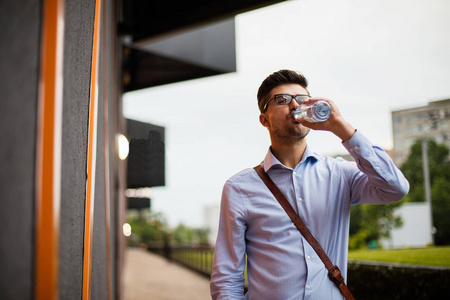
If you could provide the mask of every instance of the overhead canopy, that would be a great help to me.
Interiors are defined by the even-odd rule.
[[[127,0],[122,3],[122,9],[123,19],[120,25],[120,33],[125,39],[123,68],[124,92],[191,79],[220,74],[236,71],[236,56],[234,15],[282,1],[243,0],[239,1],[221,0],[200,0],[175,2],[169,1]]]

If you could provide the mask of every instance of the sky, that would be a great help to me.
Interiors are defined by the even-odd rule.
[[[129,92],[124,95],[124,113],[125,117],[166,127],[166,186],[152,188],[152,209],[163,213],[173,228],[180,223],[193,227],[204,226],[203,207],[219,206],[223,185],[228,178],[242,170],[260,164],[270,145],[268,132],[259,122],[256,92],[262,81],[273,72],[286,68],[300,72],[308,78],[310,95],[328,98],[334,101],[345,118],[375,144],[387,149],[393,147],[391,111],[426,105],[429,101],[450,99],[450,0],[339,0],[292,0],[235,16],[237,72]],[[345,154],[346,150],[332,133],[315,131],[307,136],[307,144],[321,155]]]

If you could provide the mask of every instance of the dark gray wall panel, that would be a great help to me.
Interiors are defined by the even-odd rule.
[[[106,12],[106,29],[106,41],[107,45],[106,52],[101,47],[101,53],[106,54],[106,58],[107,64],[106,73],[106,81],[108,104],[107,110],[108,114],[108,134],[109,138],[108,142],[109,158],[109,189],[110,201],[109,205],[110,217],[110,230],[109,234],[110,248],[110,263],[111,299],[116,299],[117,295],[116,290],[120,283],[117,281],[116,274],[117,270],[116,267],[117,233],[116,228],[121,226],[116,218],[116,195],[117,183],[115,179],[117,156],[115,147],[116,143],[116,139],[115,134],[117,130],[117,112],[119,105],[117,100],[118,90],[117,78],[118,71],[113,68],[119,64],[115,55],[117,47],[116,46],[117,39],[115,38],[117,33],[116,30],[115,6],[114,1],[107,1]],[[120,118],[124,118],[121,114]]]
[[[82,291],[84,233],[85,210],[87,149],[91,63],[95,1],[67,0],[65,4],[66,11],[64,57],[64,93],[63,116],[62,167],[62,185],[60,243],[59,288],[61,299],[81,299]]]
[[[91,290],[91,299],[107,299],[107,271],[106,264],[107,260],[106,251],[106,244],[105,197],[105,161],[104,126],[103,115],[104,111],[103,106],[104,92],[103,87],[99,89],[98,111],[97,140],[96,174],[95,187],[93,236],[92,259],[92,270],[91,277],[92,281]],[[103,82],[103,68],[99,68],[99,82]],[[104,64],[100,63],[100,67]]]
[[[32,299],[33,294],[34,246],[34,204],[35,173],[36,118],[40,56],[40,43],[41,1],[35,0],[28,1],[0,1],[0,122],[0,271],[0,299]]]

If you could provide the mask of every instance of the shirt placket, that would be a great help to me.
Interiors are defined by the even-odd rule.
[[[319,292],[321,280],[322,276],[320,275],[325,267],[320,259],[317,255],[312,247],[306,240],[307,239],[302,238],[303,244],[304,256],[305,262],[307,266],[307,272],[305,284],[305,289],[304,298],[305,300],[310,299],[315,299]]]
[[[318,267],[314,259],[316,255],[313,249],[305,238],[301,236],[304,255],[304,260],[308,270],[306,278],[305,285],[304,299],[311,299],[314,295],[314,291],[318,288],[314,283],[313,279],[308,275],[316,273]],[[304,214],[305,204],[304,206],[306,200],[302,191],[302,174],[301,170],[302,166],[301,164],[294,169],[293,174],[293,187],[296,199],[295,204],[297,209],[297,213],[301,216]]]
[[[298,165],[297,168],[294,169],[292,173],[292,190],[294,191],[295,199],[294,201],[289,201],[298,214],[300,214],[301,205],[303,200],[302,198],[300,186],[301,180],[301,175],[298,169]]]

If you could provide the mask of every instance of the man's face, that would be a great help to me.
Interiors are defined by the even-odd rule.
[[[293,118],[293,112],[299,107],[298,103],[293,99],[289,105],[277,105],[273,99],[267,107],[265,112],[260,115],[260,120],[263,126],[267,127],[272,138],[277,138],[285,142],[295,142],[304,138],[309,133],[310,129],[302,125]],[[278,94],[287,94],[291,95],[308,94],[308,91],[298,84],[284,84],[275,88],[270,92],[269,99]]]

